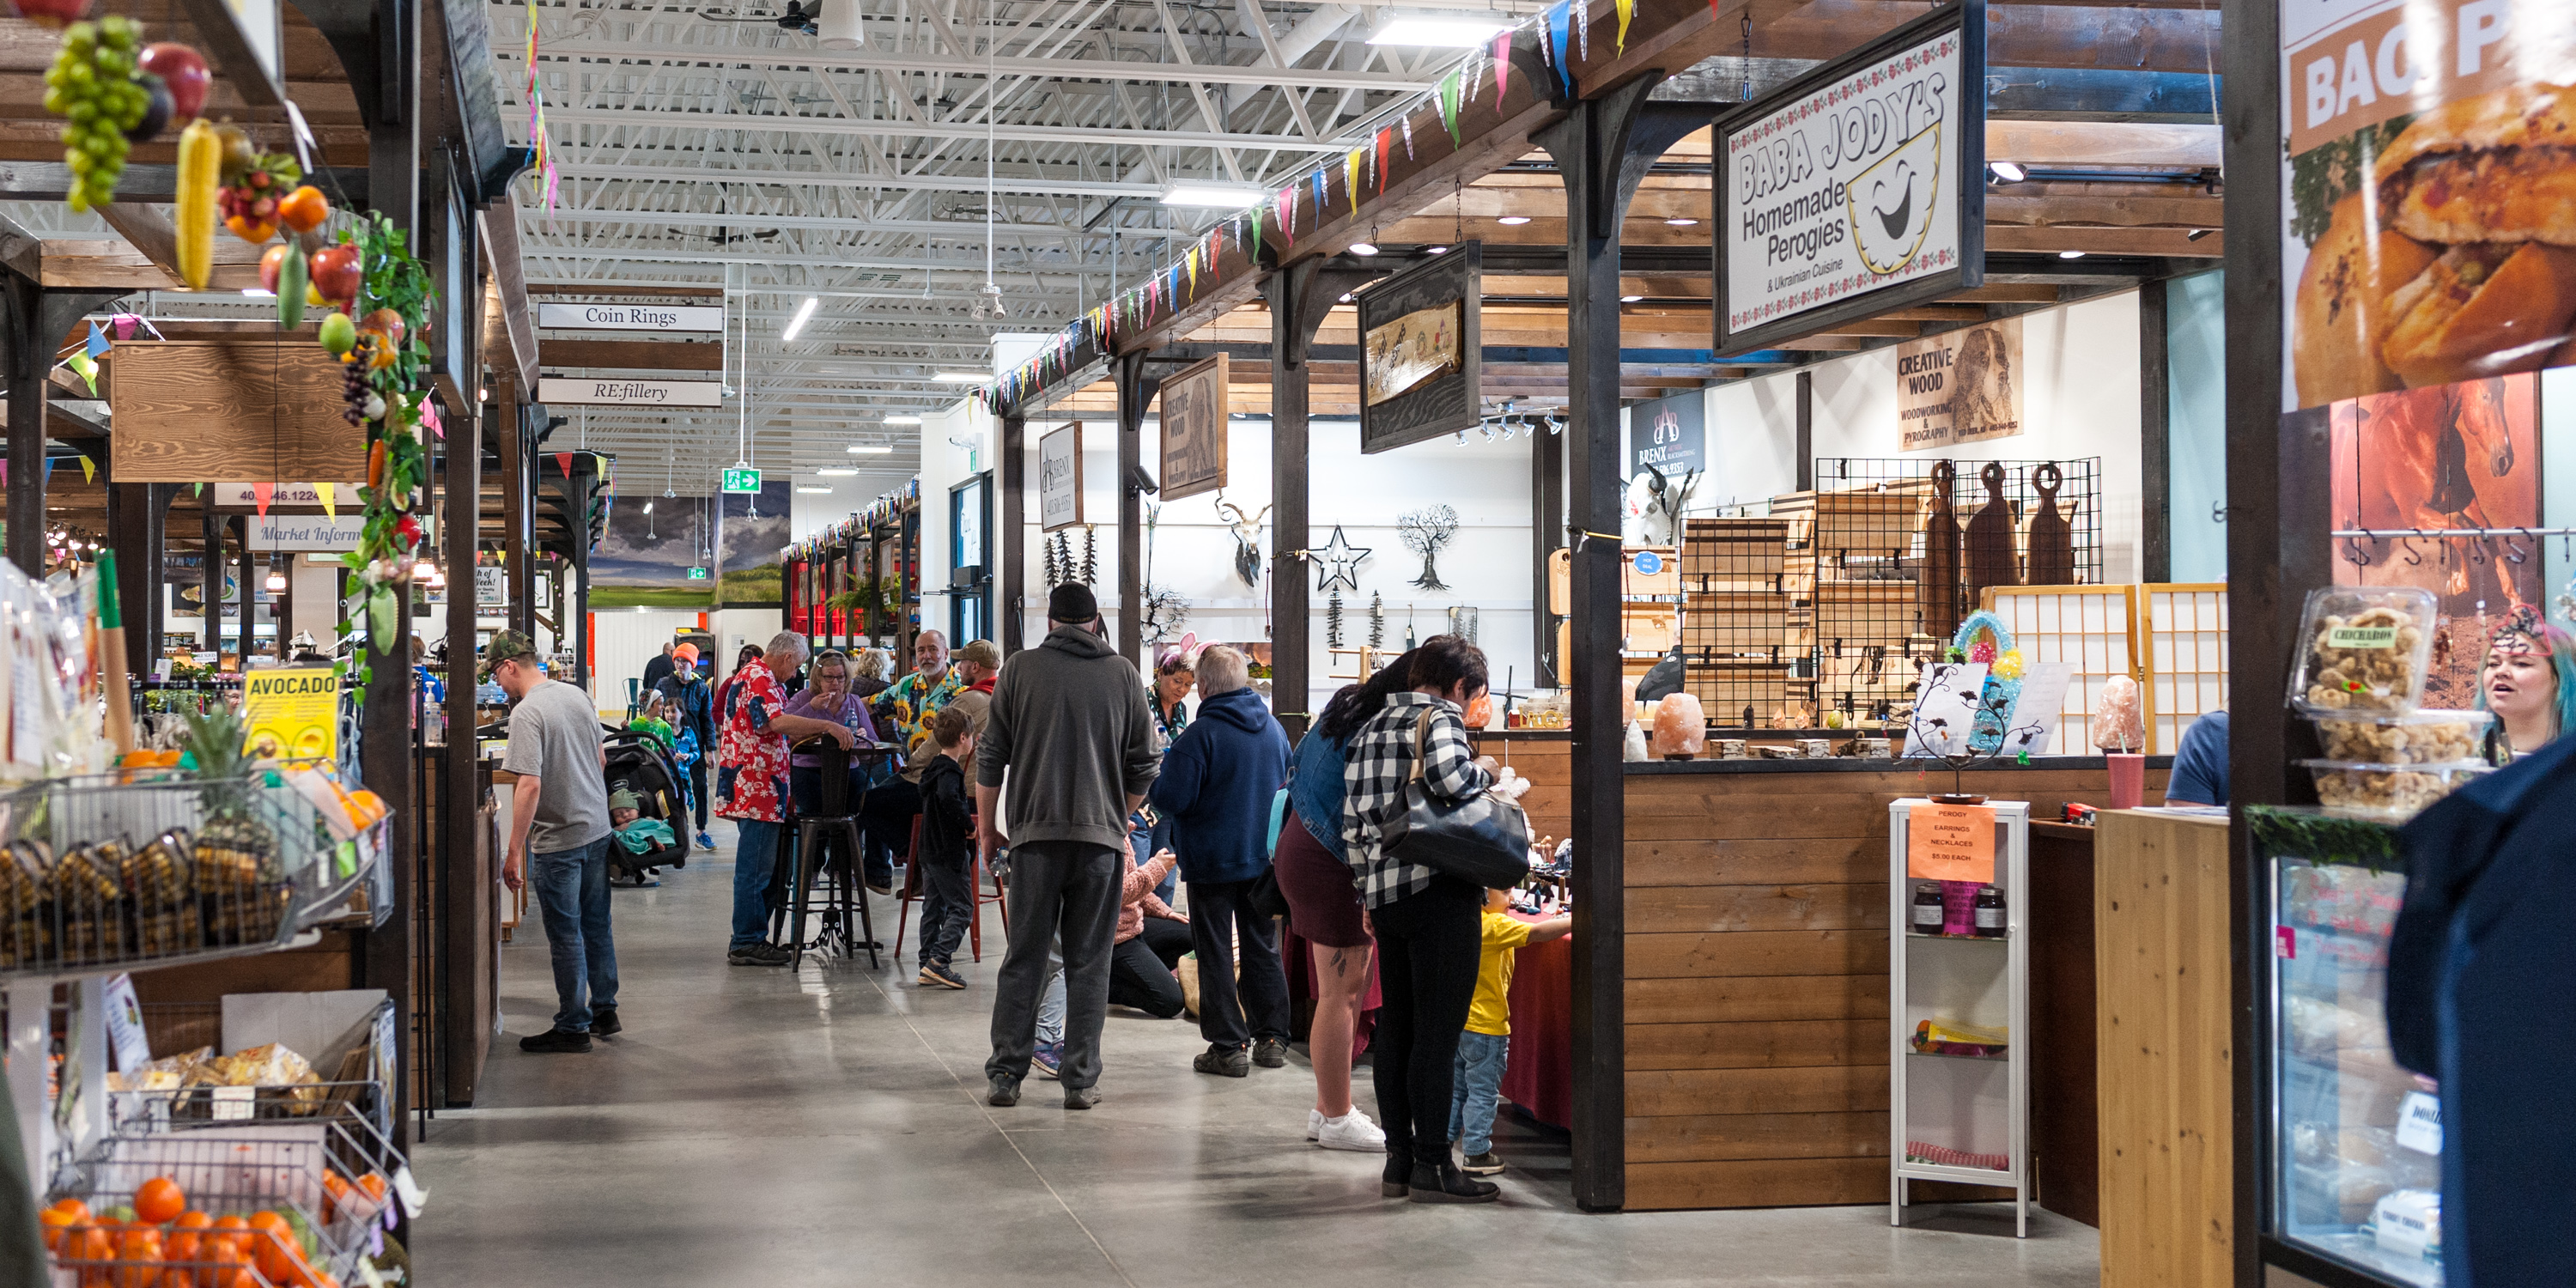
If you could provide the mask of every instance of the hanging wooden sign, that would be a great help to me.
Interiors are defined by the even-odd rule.
[[[117,376],[110,384],[110,466],[117,482],[193,482],[256,475],[310,479],[364,478],[367,448],[362,428],[344,420],[344,369],[334,357],[305,339],[274,341],[122,341],[111,358]]]
[[[1039,482],[1039,514],[1042,531],[1051,532],[1083,523],[1082,435],[1080,422],[1074,422],[1042,436],[1040,443]]]
[[[1227,484],[1228,358],[1221,352],[1164,381],[1160,389],[1161,476],[1159,498],[1164,503],[1222,489]]]
[[[1365,455],[1432,439],[1474,426],[1481,420],[1481,244],[1473,240],[1361,290],[1357,303],[1361,336],[1361,450]]]

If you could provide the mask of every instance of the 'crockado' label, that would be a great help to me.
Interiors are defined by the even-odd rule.
[[[2383,650],[2392,649],[2396,646],[2398,630],[2395,626],[2347,627],[2330,628],[2326,633],[2326,647],[2341,649]]]

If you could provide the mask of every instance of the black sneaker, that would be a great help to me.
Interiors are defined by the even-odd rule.
[[[1466,1174],[1474,1176],[1487,1176],[1502,1173],[1505,1169],[1505,1163],[1489,1149],[1485,1152],[1469,1156],[1464,1159],[1459,1170]]]
[[[1250,1055],[1252,1062],[1266,1068],[1283,1068],[1287,1062],[1288,1043],[1284,1038],[1259,1038],[1253,1044]]]
[[[924,987],[939,987],[951,989],[965,989],[968,983],[945,961],[932,961],[921,964],[916,983]]]
[[[1193,1069],[1201,1073],[1238,1078],[1248,1077],[1250,1057],[1244,1049],[1223,1044],[1211,1044],[1208,1050],[1194,1058]]]
[[[547,1032],[522,1038],[520,1045],[522,1050],[534,1053],[585,1053],[592,1050],[591,1035],[585,1032],[551,1029]]]
[[[1066,1088],[1063,1094],[1063,1107],[1068,1110],[1078,1111],[1090,1109],[1099,1103],[1101,1095],[1095,1087]]]
[[[616,1035],[623,1030],[617,1006],[597,1007],[591,1009],[591,1024],[589,1032],[591,1036],[604,1038]]]
[[[989,1079],[987,1101],[989,1105],[997,1107],[1011,1107],[1017,1104],[1021,1095],[1021,1079],[1005,1074],[994,1074]]]
[[[785,966],[792,960],[792,954],[787,950],[776,945],[763,942],[729,952],[727,959],[730,964],[760,966]]]

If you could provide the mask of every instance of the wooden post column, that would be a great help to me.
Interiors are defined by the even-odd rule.
[[[1572,693],[1571,804],[1575,850],[1583,857],[1575,875],[1576,936],[1573,969],[1573,1183],[1577,1205],[1592,1211],[1625,1206],[1624,805],[1621,632],[1620,271],[1619,229],[1629,199],[1655,159],[1683,135],[1714,120],[1719,104],[1649,102],[1662,73],[1649,72],[1574,110],[1536,138],[1555,158],[1566,193],[1569,391],[1567,530],[1571,546],[1571,657],[1560,661]]]
[[[449,418],[444,453],[442,553],[447,581],[446,736],[438,802],[441,853],[434,857],[443,890],[488,889],[498,871],[484,869],[476,831],[483,792],[476,736],[476,549],[479,520],[483,425],[487,419],[510,419],[513,409],[497,403],[478,408],[471,403]],[[473,1007],[442,1005],[438,1096],[444,1104],[471,1104],[482,1062],[471,1057],[486,1042]],[[453,911],[472,906],[470,899],[448,898],[439,926],[449,979],[466,974],[478,960],[477,935],[491,929]],[[450,994],[459,998],[471,992],[470,986]]]
[[[997,537],[990,543],[997,589],[997,641],[1005,658],[1025,647],[1023,605],[1026,595],[1026,418],[1015,411],[1000,420],[998,477],[1000,494]]]
[[[1142,454],[1141,423],[1161,384],[1160,378],[1146,374],[1147,352],[1119,355],[1112,370],[1117,399],[1119,483],[1119,639],[1112,643],[1143,670],[1150,665],[1143,652],[1143,575],[1142,488],[1138,485]]]
[[[1379,275],[1309,258],[1271,276],[1263,283],[1272,318],[1272,457],[1274,520],[1272,574],[1273,707],[1291,740],[1302,737],[1312,721],[1311,575],[1308,553],[1312,544],[1310,444],[1310,351],[1316,331],[1340,296]]]

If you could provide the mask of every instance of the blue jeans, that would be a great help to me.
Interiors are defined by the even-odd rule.
[[[1449,1123],[1450,1137],[1459,1141],[1462,1155],[1473,1156],[1490,1151],[1491,1131],[1497,1114],[1500,1084],[1508,1063],[1509,1036],[1464,1031],[1461,1036],[1454,1067],[1452,1106]]]
[[[767,942],[769,920],[767,902],[778,857],[783,823],[773,821],[737,820],[738,837],[729,952]]]
[[[587,845],[568,850],[533,854],[529,874],[541,911],[559,1003],[552,1027],[569,1032],[588,1032],[594,1009],[616,1006],[618,977],[612,929],[607,862],[613,837],[604,837]]]

